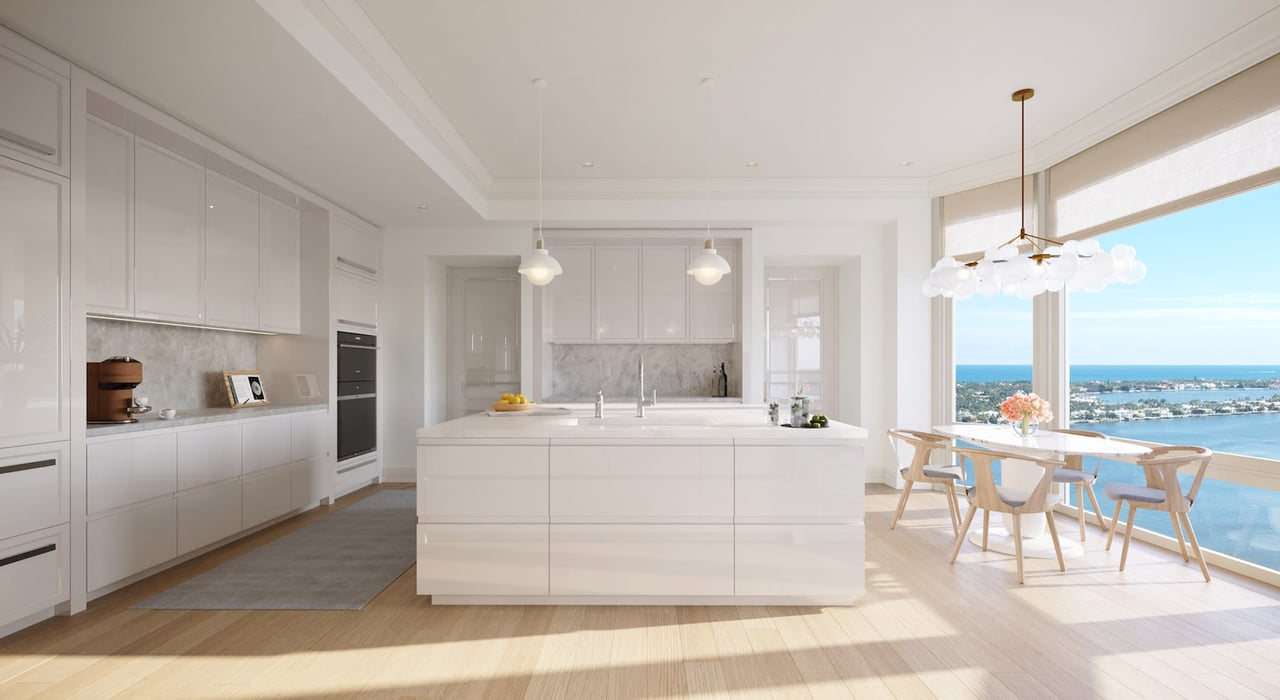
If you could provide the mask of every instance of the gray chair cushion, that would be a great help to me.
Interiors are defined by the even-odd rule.
[[[1124,499],[1141,502],[1156,504],[1165,502],[1167,493],[1163,490],[1151,488],[1134,484],[1112,482],[1105,485],[1104,490],[1106,497],[1114,501]]]
[[[1003,486],[997,486],[997,493],[1001,501],[1007,505],[1015,508],[1024,505],[1032,492],[1026,490]],[[1047,495],[1046,503],[1051,506],[1062,502],[1062,498],[1059,494],[1051,493]],[[971,499],[975,497],[976,493],[976,486],[971,486],[966,489],[966,495]]]
[[[931,478],[946,479],[959,479],[963,478],[963,469],[958,465],[927,465],[923,467],[924,475]],[[910,468],[901,468],[900,472],[905,478]]]
[[[1051,480],[1056,483],[1069,483],[1094,482],[1096,477],[1093,473],[1072,469],[1056,469]]]

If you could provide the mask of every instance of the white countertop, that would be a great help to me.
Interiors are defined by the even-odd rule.
[[[1140,456],[1150,452],[1149,448],[1129,442],[1041,430],[1028,437],[1019,437],[1007,424],[952,424],[933,427],[935,432],[969,442],[1006,451],[1054,455]]]
[[[219,408],[179,409],[174,419],[163,419],[158,416],[159,409],[140,415],[137,423],[122,423],[88,424],[85,435],[90,438],[107,435],[173,428],[192,425],[259,418],[301,412],[326,410],[328,403],[258,406],[239,408]]]
[[[605,425],[594,422],[592,405],[539,406],[544,409],[561,409],[555,412],[549,410],[491,416],[482,413],[418,429],[418,440],[541,440],[574,441],[578,440],[607,441],[645,439],[690,441],[723,440],[818,444],[825,442],[863,441],[868,432],[860,427],[834,421],[826,429],[797,429],[770,425],[764,406],[722,405],[686,405],[672,404],[646,408],[647,418],[634,418],[634,406],[607,405]]]

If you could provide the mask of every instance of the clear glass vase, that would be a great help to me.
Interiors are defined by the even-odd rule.
[[[1010,421],[1010,425],[1016,434],[1021,437],[1028,437],[1032,435],[1038,430],[1039,422],[1033,419],[1029,415],[1020,420]]]

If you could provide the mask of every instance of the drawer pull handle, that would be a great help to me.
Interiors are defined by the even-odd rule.
[[[56,544],[49,544],[26,552],[0,559],[0,567],[2,567],[27,559],[42,555],[56,550]]]
[[[374,268],[370,267],[341,256],[337,256],[337,260],[338,262],[348,266],[365,272],[371,275],[377,275],[378,271]]]
[[[345,325],[361,327],[371,329],[377,329],[376,324],[371,324],[369,323],[339,318],[337,321],[340,324],[345,324]]]
[[[57,462],[56,458],[41,460],[4,466],[0,466],[0,474],[4,474],[46,467],[56,466]]]
[[[55,156],[56,150],[51,147],[9,131],[0,128],[0,139],[4,140],[46,156]]]

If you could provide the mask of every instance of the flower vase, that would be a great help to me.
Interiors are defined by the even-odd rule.
[[[1010,424],[1017,435],[1021,437],[1028,437],[1032,435],[1038,430],[1039,422],[1027,415],[1016,421],[1011,421]]]

